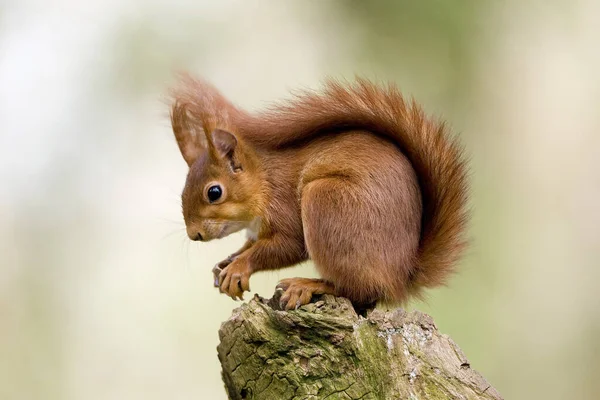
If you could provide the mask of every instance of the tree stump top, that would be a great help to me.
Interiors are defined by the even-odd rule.
[[[324,295],[314,302],[289,312],[279,309],[280,290],[269,300],[257,296],[233,311],[233,315],[219,329],[220,343],[217,348],[225,386],[230,399],[410,399],[501,399],[499,393],[478,373],[472,369],[466,357],[452,339],[438,331],[431,317],[417,311],[409,313],[401,309],[386,311],[376,309],[367,311],[361,316],[347,299]]]

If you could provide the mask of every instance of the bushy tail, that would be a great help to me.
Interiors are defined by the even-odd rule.
[[[244,138],[260,146],[276,148],[307,140],[324,133],[331,134],[337,131],[354,129],[365,130],[390,138],[410,160],[418,178],[423,199],[423,217],[418,262],[413,275],[411,288],[414,294],[418,294],[419,288],[436,286],[444,283],[466,246],[465,233],[467,218],[467,203],[468,191],[466,162],[461,147],[453,136],[448,133],[443,123],[427,117],[419,106],[413,100],[408,104],[395,86],[380,87],[364,79],[357,79],[356,83],[347,85],[334,81],[328,81],[321,92],[304,91],[295,94],[295,99],[284,104],[280,104],[261,114],[252,116],[236,108],[208,83],[187,78],[180,90],[174,92],[174,97],[188,106],[188,116],[203,124],[204,130],[218,127],[233,130]]]
[[[236,125],[244,136],[264,146],[281,147],[298,141],[307,140],[322,133],[351,129],[367,130],[389,138],[396,143],[411,162],[419,180],[423,201],[423,215],[418,264],[412,279],[413,294],[418,294],[418,288],[436,286],[444,283],[465,247],[465,233],[467,218],[467,204],[468,190],[466,162],[461,147],[453,136],[449,134],[443,123],[428,118],[414,100],[407,104],[398,89],[392,85],[382,88],[364,79],[358,79],[355,84],[345,85],[335,81],[328,81],[321,93],[309,92],[297,93],[295,99]]]

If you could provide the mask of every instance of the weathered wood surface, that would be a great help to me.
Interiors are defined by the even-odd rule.
[[[368,312],[366,317],[358,315],[348,300],[326,295],[317,301],[290,312],[281,311],[278,306],[279,291],[272,300],[265,300],[257,296],[234,311],[230,319],[223,323],[219,332],[221,342],[218,347],[224,383],[230,399],[264,399],[268,400],[295,399],[501,399],[500,395],[480,374],[473,370],[460,348],[447,336],[439,332],[430,316],[417,312],[407,313],[401,309],[386,312],[376,309]]]

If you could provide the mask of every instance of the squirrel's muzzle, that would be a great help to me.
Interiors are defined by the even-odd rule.
[[[188,227],[187,230],[187,234],[189,238],[193,241],[203,241],[205,238],[201,232],[196,228],[198,227]]]

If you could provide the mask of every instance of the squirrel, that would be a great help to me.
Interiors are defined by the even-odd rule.
[[[348,298],[355,304],[401,304],[411,296],[422,297],[422,289],[445,284],[466,246],[465,232],[468,219],[468,197],[467,166],[463,148],[442,122],[428,117],[414,100],[407,102],[394,84],[382,86],[361,78],[350,84],[328,79],[321,91],[296,91],[294,98],[254,115],[235,106],[208,82],[184,75],[179,86],[172,90],[171,124],[180,151],[189,168],[182,196],[182,210],[188,236],[193,241],[210,241],[247,228],[248,239],[241,249],[214,267],[215,286],[235,300],[243,300],[243,292],[249,291],[249,277],[257,271],[281,269],[311,258],[322,279],[291,278],[283,280],[276,286],[284,291],[280,299],[281,307],[289,311],[310,302],[313,295],[331,294]]]

